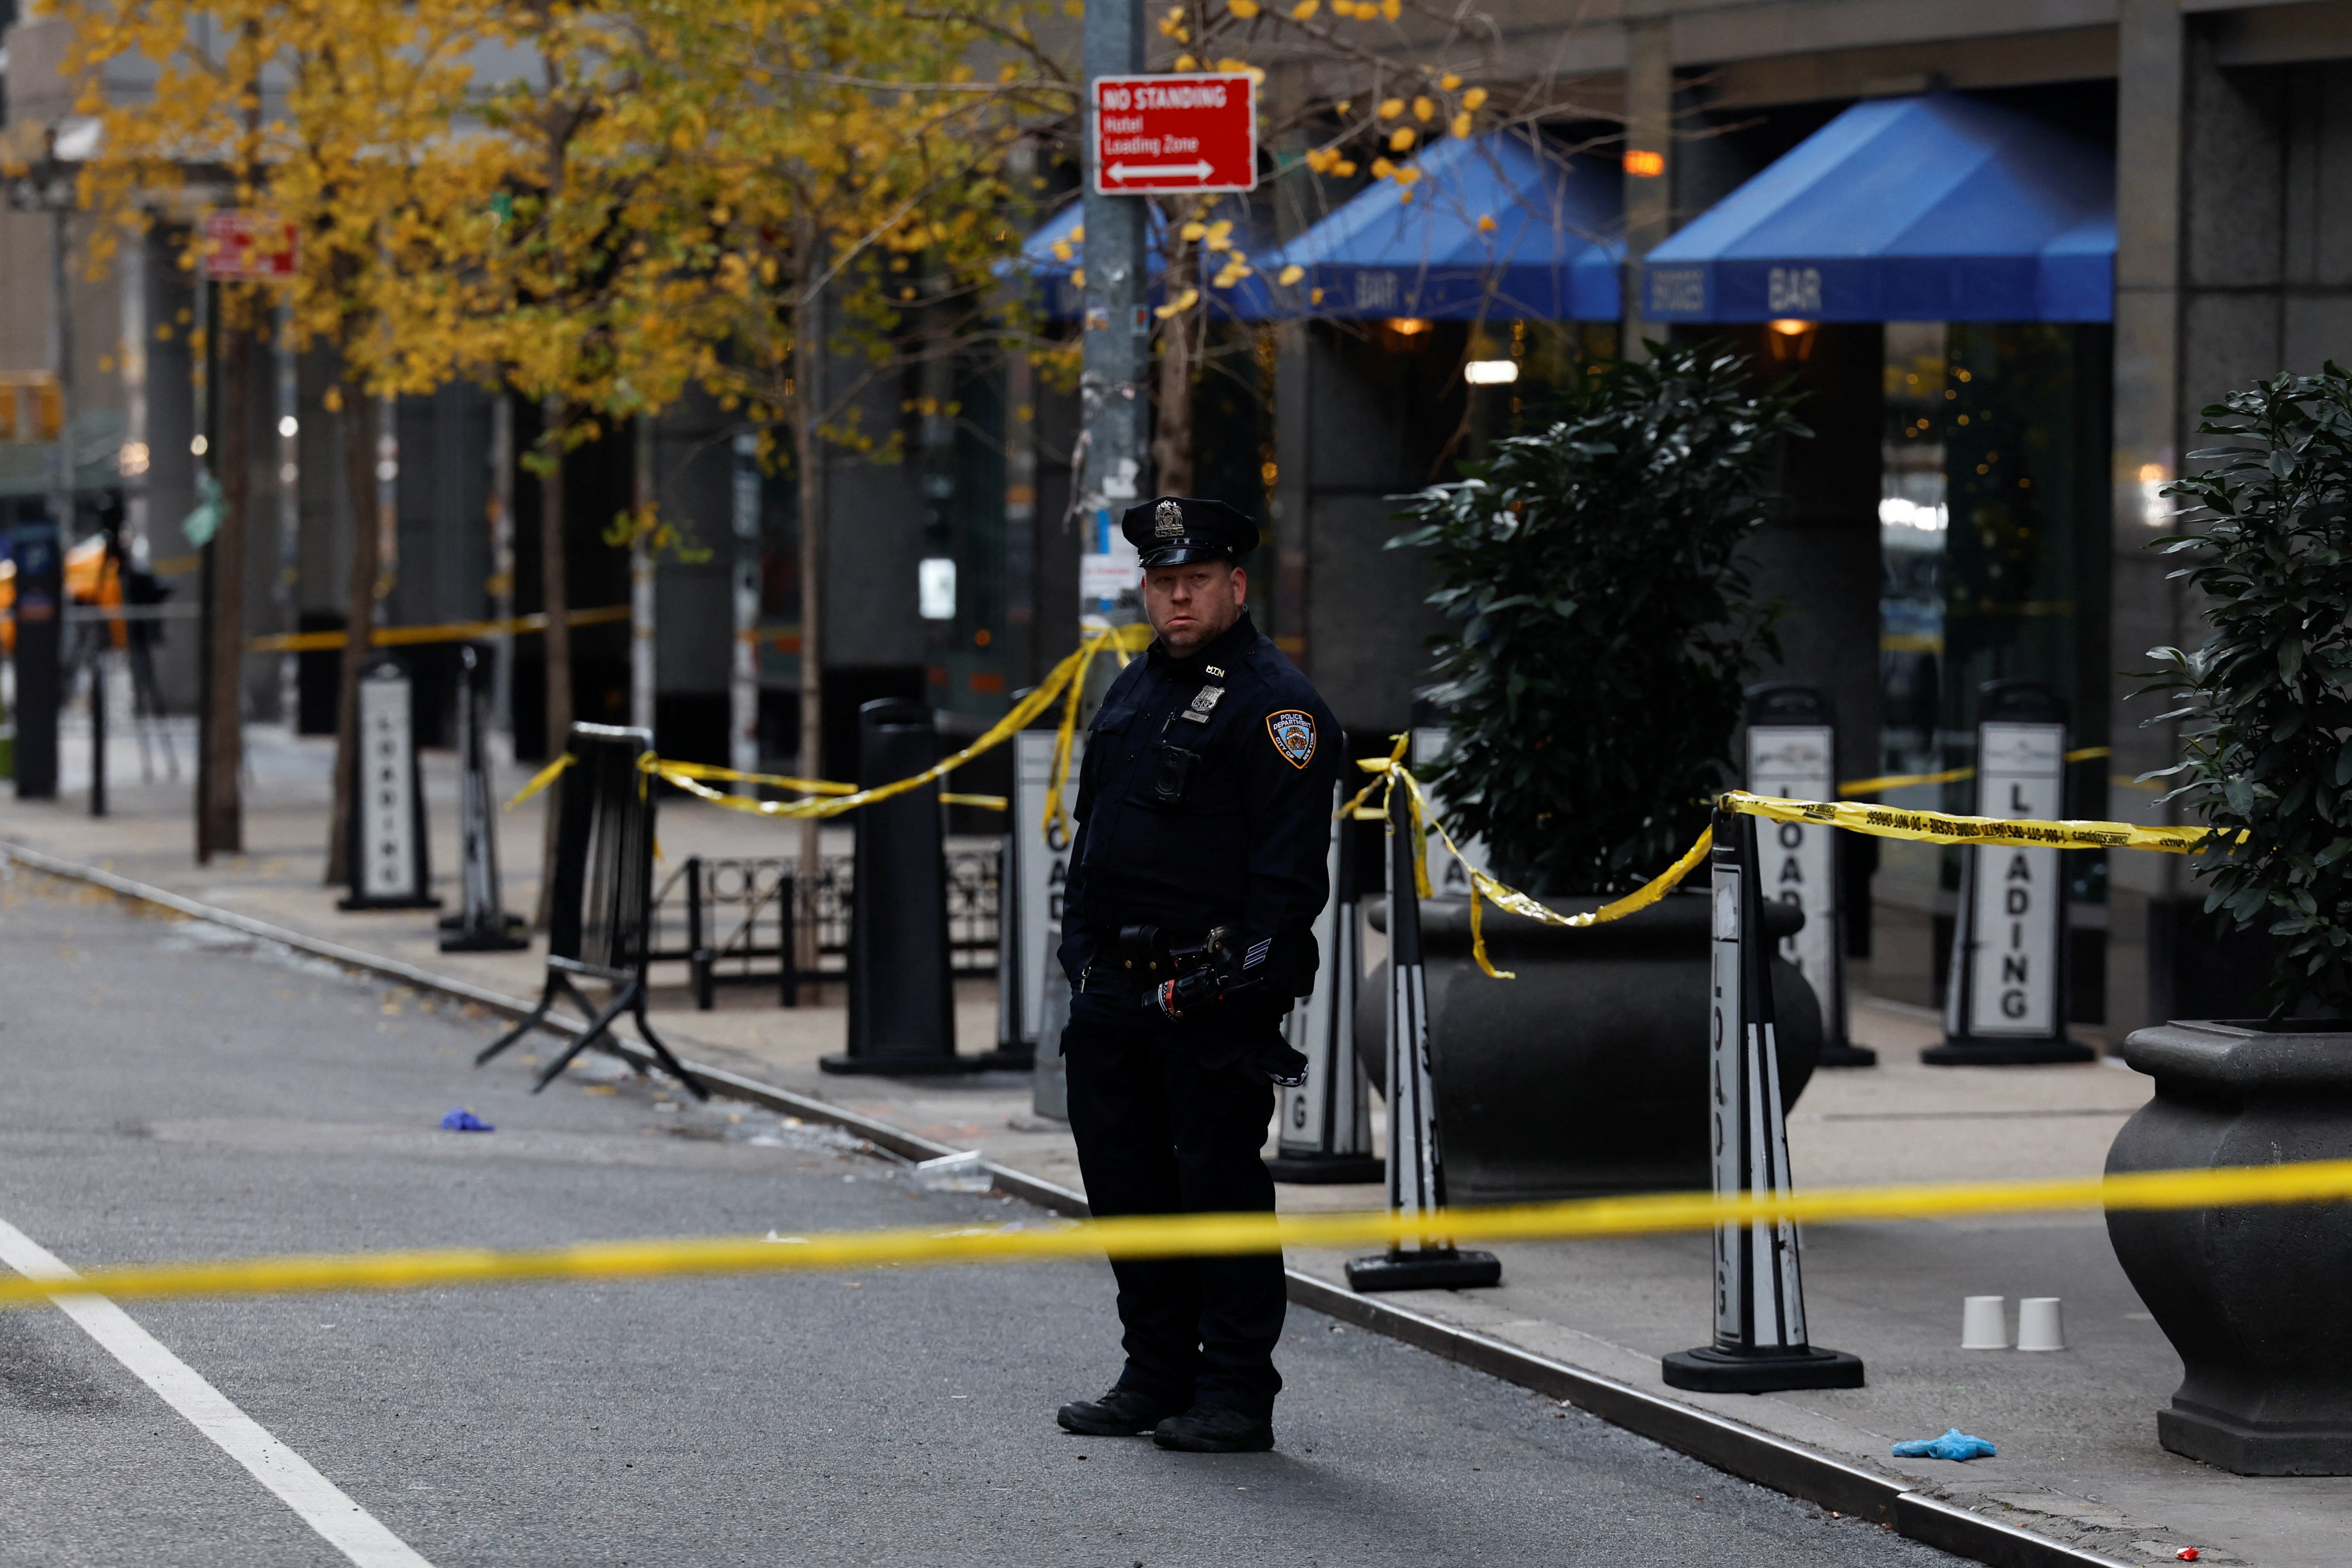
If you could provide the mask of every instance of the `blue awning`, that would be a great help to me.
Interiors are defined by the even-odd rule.
[[[1438,140],[1414,162],[1420,177],[1409,185],[1387,179],[1370,186],[1268,258],[1264,270],[1277,276],[1292,265],[1305,269],[1297,283],[1273,290],[1285,313],[1354,319],[1405,316],[1450,320],[1507,319],[1614,321],[1622,315],[1622,174],[1598,157],[1565,155],[1527,132],[1499,132],[1471,140]]]
[[[1016,259],[996,264],[997,275],[1007,279],[1024,274],[1040,283],[1046,317],[1059,321],[1077,320],[1083,313],[1083,289],[1076,279],[1084,260],[1083,201],[1074,199],[1030,235]],[[1222,289],[1213,284],[1223,266],[1215,257],[1203,258],[1202,293],[1214,301],[1219,313],[1252,321],[1272,319],[1266,295],[1267,270],[1254,253],[1268,243],[1253,224],[1245,199],[1229,196],[1212,205],[1206,223],[1228,222],[1234,245],[1251,257],[1252,274]],[[1156,203],[1147,210],[1147,256],[1150,300],[1156,305],[1164,302],[1164,220]]]
[[[1790,318],[1827,321],[2110,321],[2114,313],[2115,180],[2113,154],[2030,116],[1955,92],[1861,103],[1851,108],[1649,253],[1644,265],[1645,315],[1661,322],[1734,322]]]

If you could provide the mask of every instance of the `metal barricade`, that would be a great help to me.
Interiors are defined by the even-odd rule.
[[[646,1016],[646,977],[652,915],[655,792],[638,760],[651,751],[652,736],[646,730],[574,723],[569,742],[572,763],[563,776],[557,805],[560,815],[550,905],[549,956],[542,994],[532,1012],[476,1057],[481,1066],[545,1021],[560,996],[587,1015],[587,1026],[539,1074],[533,1091],[543,1089],[588,1046],[610,1039],[610,1027],[625,1011],[663,1067],[701,1099],[709,1094],[653,1031]],[[601,983],[611,989],[600,1008],[579,987],[582,980]]]
[[[805,897],[800,889],[796,858],[689,856],[660,880],[656,891],[649,962],[685,963],[698,1009],[713,1009],[719,986],[775,984],[781,1006],[797,1007],[801,985],[845,976],[855,881],[854,857],[831,854],[821,858],[818,881]],[[946,853],[945,902],[951,969],[958,975],[993,973],[1003,931],[1003,856],[1000,845],[952,847]],[[803,972],[793,963],[796,929],[804,922],[815,925],[819,967]]]
[[[648,962],[685,962],[698,1010],[712,1010],[718,985],[776,983],[782,1006],[797,1006],[801,974],[794,962],[797,900],[795,862],[781,857],[688,857],[661,884],[656,894],[655,946],[647,954]],[[680,915],[683,921],[677,945],[661,945]]]

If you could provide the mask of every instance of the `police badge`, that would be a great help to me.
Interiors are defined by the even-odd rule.
[[[1182,719],[1199,724],[1209,724],[1215,707],[1224,693],[1224,688],[1212,685],[1202,688],[1194,696],[1188,709],[1180,715]]]
[[[1159,502],[1154,514],[1154,534],[1156,538],[1168,539],[1181,537],[1185,530],[1181,506],[1174,500],[1163,500]]]
[[[1270,738],[1277,752],[1295,767],[1303,771],[1312,761],[1318,745],[1315,726],[1311,716],[1297,710],[1286,710],[1269,715],[1265,722]]]

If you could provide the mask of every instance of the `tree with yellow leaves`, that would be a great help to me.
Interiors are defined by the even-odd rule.
[[[490,266],[515,291],[493,330],[501,357],[580,408],[658,407],[698,382],[772,447],[779,434],[797,485],[801,520],[801,772],[822,769],[825,462],[829,448],[894,457],[896,439],[866,430],[858,412],[876,386],[920,362],[961,353],[998,331],[986,311],[992,267],[1018,243],[1003,220],[1003,162],[1017,139],[1039,122],[1066,118],[1075,97],[1027,32],[1027,0],[976,0],[924,10],[893,0],[634,1],[599,13],[593,63],[606,87],[563,124],[570,137],[541,187],[516,198],[513,243]],[[803,886],[816,885],[814,822],[803,832]],[[520,104],[493,110],[502,126],[526,121]]]
[[[389,8],[355,0],[68,0],[75,37],[66,68],[88,83],[79,109],[101,121],[99,152],[82,169],[81,201],[137,232],[161,218],[186,222],[181,263],[193,270],[202,259],[204,216],[226,208],[262,214],[289,225],[298,241],[298,268],[285,285],[220,285],[221,451],[225,507],[212,548],[215,605],[207,800],[199,804],[202,850],[237,847],[238,696],[245,635],[239,589],[247,517],[244,344],[281,305],[297,347],[324,342],[339,353],[342,381],[329,398],[342,418],[352,551],[328,882],[345,880],[358,674],[370,651],[380,572],[373,399],[434,387],[447,378],[456,341],[446,325],[465,312],[462,279],[440,267],[442,233],[482,209],[484,163],[458,133],[471,79],[470,54],[486,35],[488,8],[473,0],[416,0]],[[156,76],[143,98],[109,100],[98,87],[112,62],[142,61]]]
[[[857,427],[858,400],[895,367],[977,342],[990,264],[1007,249],[1000,166],[1013,140],[1034,124],[1067,118],[1075,96],[1028,34],[1027,0],[966,0],[925,11],[892,0],[625,1],[591,11],[552,0],[419,0],[387,9],[352,0],[68,0],[77,7],[79,70],[141,55],[159,69],[157,92],[137,104],[89,104],[106,119],[106,153],[89,171],[88,198],[138,223],[193,178],[233,166],[235,190],[203,190],[195,205],[230,201],[291,220],[305,240],[290,305],[298,335],[335,344],[347,365],[341,394],[356,530],[344,712],[366,644],[376,576],[367,401],[473,374],[500,382],[541,405],[547,430],[530,461],[541,474],[550,752],[564,745],[572,714],[563,525],[563,455],[623,420],[655,415],[697,383],[716,391],[754,430],[784,432],[803,501],[803,771],[815,771],[821,729],[823,447],[888,448]],[[473,80],[472,52],[488,43],[525,56],[532,74],[488,84]]]

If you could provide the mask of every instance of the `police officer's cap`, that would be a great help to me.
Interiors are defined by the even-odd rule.
[[[1175,497],[1161,497],[1128,509],[1122,519],[1122,534],[1137,548],[1144,569],[1211,560],[1235,561],[1259,542],[1259,529],[1253,520],[1231,505],[1219,500]]]

